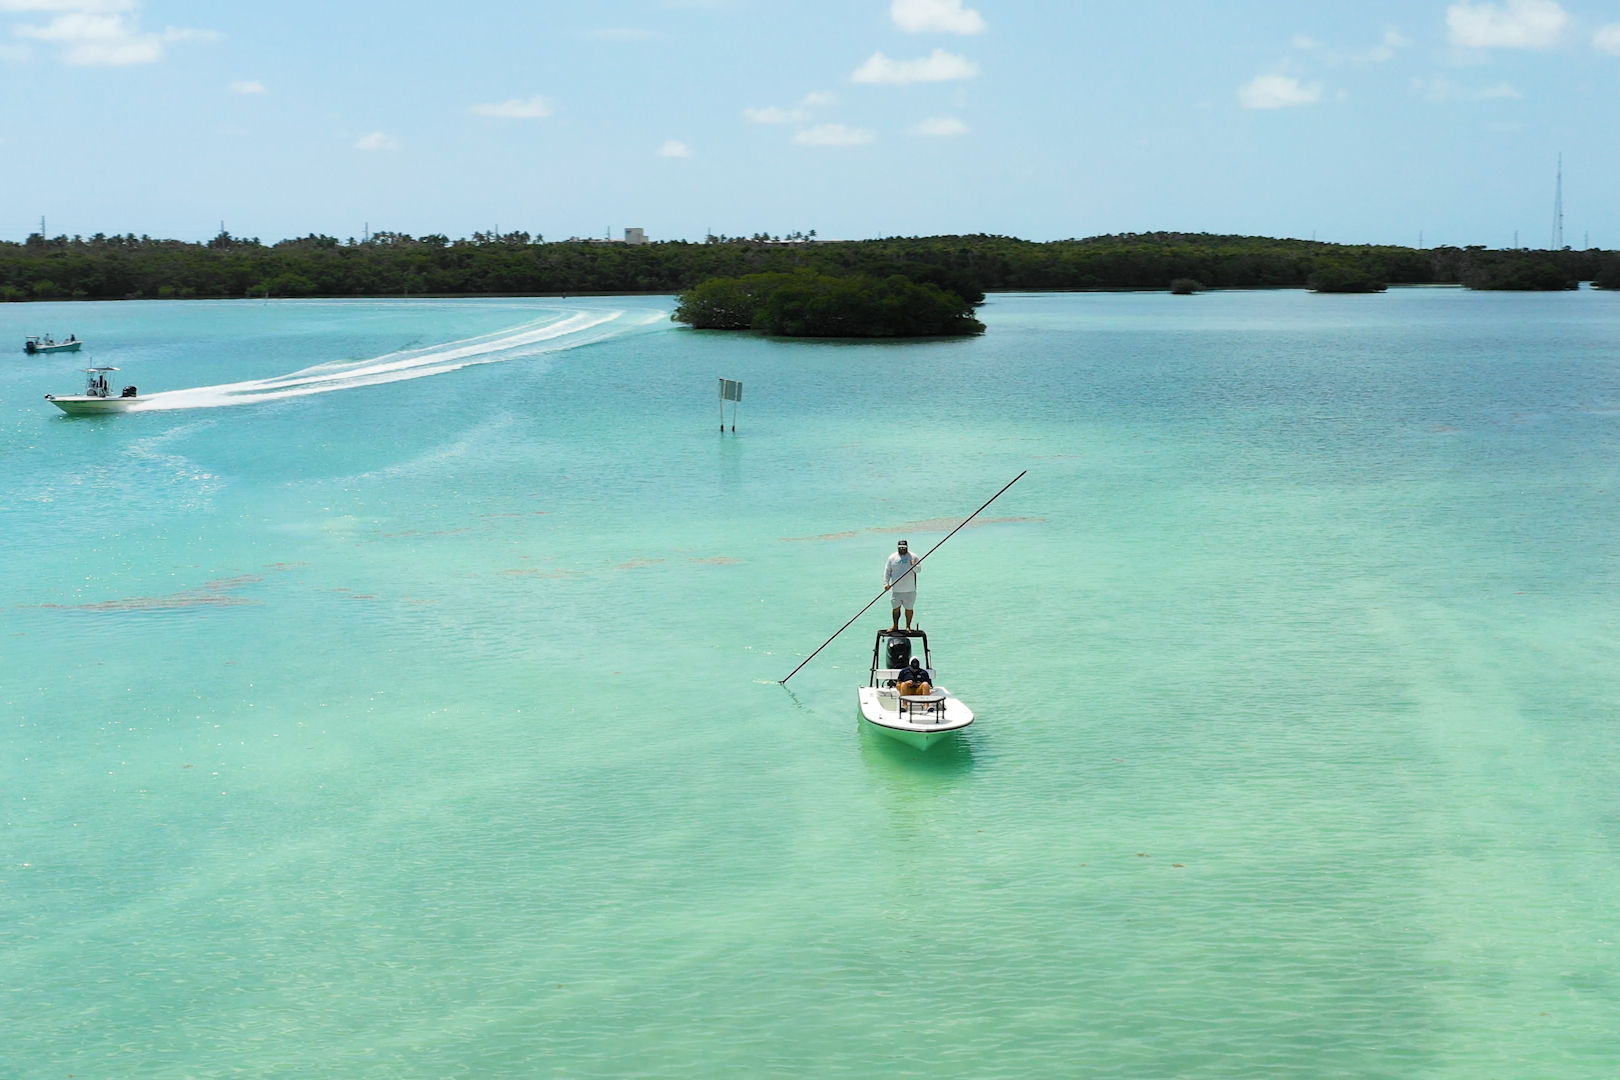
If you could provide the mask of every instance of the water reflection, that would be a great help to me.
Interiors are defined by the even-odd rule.
[[[958,733],[924,751],[900,742],[873,730],[870,724],[862,723],[857,710],[856,722],[859,728],[860,755],[875,777],[886,779],[918,791],[954,786],[953,782],[964,777],[972,770],[974,763],[973,736],[968,732]]]
[[[722,485],[728,489],[739,486],[742,480],[743,444],[736,434],[729,431],[719,432],[719,474]]]

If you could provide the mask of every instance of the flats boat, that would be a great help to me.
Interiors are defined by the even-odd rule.
[[[71,334],[65,341],[57,342],[49,335],[39,335],[25,339],[24,351],[28,354],[79,351],[82,345],[81,341]]]
[[[876,635],[869,684],[858,689],[860,709],[864,721],[879,732],[922,751],[973,724],[974,715],[967,706],[934,681],[935,674],[926,634],[919,629],[880,631]],[[901,695],[896,686],[897,677],[917,654],[918,647],[932,690],[931,694],[917,696]]]

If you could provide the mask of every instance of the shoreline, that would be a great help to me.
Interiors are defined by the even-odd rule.
[[[36,298],[0,300],[0,305],[132,303],[186,303],[209,302],[252,303],[348,300],[371,301],[499,299],[584,298],[667,296],[673,298],[680,294],[669,290],[608,291],[451,293],[314,295],[294,297],[235,297],[231,296]],[[1172,295],[1168,288],[1118,286],[1114,287],[1036,287],[985,289],[986,296],[1081,294],[1119,294]],[[1461,283],[1391,283],[1386,290],[1458,290],[1472,292],[1522,292],[1526,293],[1597,292],[1620,291],[1600,288],[1589,280],[1581,280],[1578,289],[1476,289]],[[1276,286],[1244,285],[1240,286],[1211,286],[1199,290],[1199,294],[1253,292],[1300,292],[1324,295],[1378,295],[1320,291],[1297,285]]]

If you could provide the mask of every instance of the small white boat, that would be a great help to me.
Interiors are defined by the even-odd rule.
[[[83,342],[70,334],[68,338],[62,342],[57,342],[49,335],[43,335],[30,337],[25,340],[24,352],[28,354],[79,351]]]
[[[924,751],[972,724],[975,716],[967,706],[933,681],[935,675],[926,634],[919,630],[881,631],[876,635],[869,684],[858,689],[860,709],[864,721],[883,734]],[[918,696],[902,696],[896,687],[897,678],[910,663],[920,643],[922,666],[928,673],[932,693]]]
[[[93,415],[126,412],[142,401],[135,386],[125,386],[117,397],[113,395],[106,378],[106,373],[121,370],[116,367],[95,367],[84,369],[87,377],[86,392],[82,395],[59,396],[48,394],[44,396],[67,414],[74,415]]]

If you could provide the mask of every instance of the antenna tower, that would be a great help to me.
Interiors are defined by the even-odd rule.
[[[1562,187],[1562,156],[1561,151],[1558,156],[1557,174],[1553,220],[1552,245],[1552,250],[1561,250],[1564,246],[1564,221]]]

